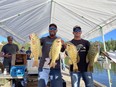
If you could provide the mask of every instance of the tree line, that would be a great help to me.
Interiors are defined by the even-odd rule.
[[[116,51],[116,40],[110,39],[112,40],[105,41],[106,49],[106,51],[110,52],[108,51],[114,51],[112,52]],[[101,51],[104,51],[104,47],[102,42],[99,41],[101,47]]]

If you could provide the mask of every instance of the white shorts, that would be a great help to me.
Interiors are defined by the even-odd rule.
[[[42,79],[46,80],[45,81],[46,86],[49,80],[49,76],[50,70],[49,68],[43,68],[43,69],[40,73],[39,71],[39,75],[38,80]]]

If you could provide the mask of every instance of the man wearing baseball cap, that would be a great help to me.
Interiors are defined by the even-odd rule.
[[[56,65],[53,69],[52,66],[50,69],[49,63],[50,65],[50,60],[51,60],[49,56],[50,49],[52,45],[52,44],[56,38],[59,38],[56,36],[57,30],[58,32],[57,25],[53,23],[49,25],[49,35],[45,37],[43,37],[41,38],[42,52],[42,57],[40,59],[39,69],[39,73],[37,74],[39,74],[38,83],[38,87],[46,87],[49,80],[50,78],[50,87],[63,87],[62,80],[60,65],[60,58],[56,61]]]
[[[70,65],[70,73],[71,77],[72,87],[80,87],[80,78],[82,77],[85,83],[85,86],[88,87],[95,87],[93,85],[93,81],[92,72],[89,72],[87,71],[88,63],[86,63],[86,56],[88,52],[90,46],[90,42],[81,38],[82,30],[80,26],[76,26],[74,27],[73,28],[73,33],[74,37],[70,42],[74,44],[77,48],[80,59],[79,63],[77,63],[78,68],[78,72],[73,72],[73,65]]]

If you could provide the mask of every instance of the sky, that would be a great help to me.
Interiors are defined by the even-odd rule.
[[[104,35],[105,39],[105,41],[112,40],[110,39],[116,40],[116,29]],[[91,41],[101,41],[102,43],[102,37],[101,36],[94,39],[90,40]],[[5,41],[6,43],[7,39],[1,36],[0,37],[0,42]]]
[[[110,39],[116,40],[116,29],[104,35],[105,41],[112,40]],[[89,41],[101,41],[102,43],[102,37],[101,36],[96,38],[95,38]]]

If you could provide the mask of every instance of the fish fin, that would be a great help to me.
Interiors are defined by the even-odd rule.
[[[71,66],[72,63],[71,58],[70,60],[69,58],[68,62]]]
[[[51,61],[50,65],[50,69],[51,67],[55,68],[56,64],[55,62]]]
[[[89,72],[93,72],[93,65],[90,65],[89,63],[87,70]]]
[[[42,51],[40,51],[40,57],[42,57]]]
[[[73,65],[73,71],[76,72],[78,71],[78,67],[76,63],[74,64]]]
[[[88,55],[86,57],[86,63],[88,63],[89,62]]]
[[[59,56],[58,56],[56,60],[59,60]]]
[[[94,63],[99,61],[96,60],[98,60],[99,54],[99,53],[95,56]]]
[[[31,53],[30,58],[31,58],[35,57],[33,55],[33,53]]]
[[[51,58],[51,50],[49,53],[49,58]]]
[[[77,57],[77,63],[79,63],[80,59],[79,54]]]

